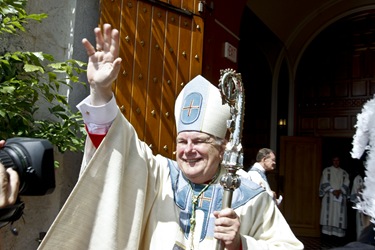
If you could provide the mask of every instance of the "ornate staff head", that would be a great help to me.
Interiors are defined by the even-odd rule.
[[[244,111],[244,91],[241,76],[241,74],[237,73],[232,69],[227,69],[225,70],[221,70],[221,76],[219,86],[223,102],[227,103],[230,107],[231,119],[227,120],[227,127],[230,133],[230,136],[223,157],[222,166],[226,168],[227,174],[223,175],[220,181],[221,185],[226,189],[232,190],[232,191],[240,186],[240,180],[236,174],[236,171],[243,168],[243,155],[241,142]],[[230,207],[231,203],[226,205]]]

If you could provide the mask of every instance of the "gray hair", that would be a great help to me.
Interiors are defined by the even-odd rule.
[[[259,150],[256,156],[256,161],[259,162],[264,158],[269,156],[272,153],[274,153],[273,150],[272,150],[268,148],[263,148]]]

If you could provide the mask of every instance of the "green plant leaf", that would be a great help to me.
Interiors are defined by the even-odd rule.
[[[51,143],[57,147],[60,152],[71,151],[82,151],[84,143],[86,132],[84,128],[82,117],[79,112],[73,112],[67,100],[67,97],[59,92],[62,85],[72,88],[69,83],[74,82],[81,84],[85,86],[85,82],[80,82],[79,75],[86,72],[85,63],[72,59],[62,62],[57,62],[51,54],[41,52],[15,51],[0,55],[0,118],[0,137],[5,139],[17,136],[23,136],[48,139]],[[48,16],[44,13],[40,14],[28,14],[25,10],[27,0],[0,0],[0,34],[5,33],[16,34],[17,31],[25,31],[24,26],[29,20],[40,21]],[[50,111],[50,115],[42,119],[38,118],[35,114],[39,111],[39,99],[43,99],[51,104],[47,107]]]
[[[25,72],[29,72],[40,71],[42,73],[44,73],[44,69],[43,67],[30,64],[25,64],[24,67]]]

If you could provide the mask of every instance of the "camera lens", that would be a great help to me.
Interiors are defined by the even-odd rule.
[[[20,192],[21,194],[25,187],[24,177],[24,174],[28,165],[27,161],[28,157],[22,153],[24,152],[17,147],[11,146],[7,146],[2,150],[0,150],[0,161],[4,166],[6,168],[13,168],[18,173],[20,180]]]
[[[54,162],[53,153],[53,147],[49,141],[44,139],[24,138],[17,137],[7,140],[5,147],[0,150],[0,162],[7,168],[11,167],[17,172],[20,178],[20,195],[44,195],[52,192],[55,187]]]

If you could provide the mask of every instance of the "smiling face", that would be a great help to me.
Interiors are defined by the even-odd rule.
[[[224,151],[224,145],[218,145],[218,144],[213,137],[205,133],[190,131],[186,131],[178,134],[177,139],[176,156],[179,167],[186,177],[192,182],[197,184],[201,184],[211,180],[214,176],[222,160],[222,156]]]

